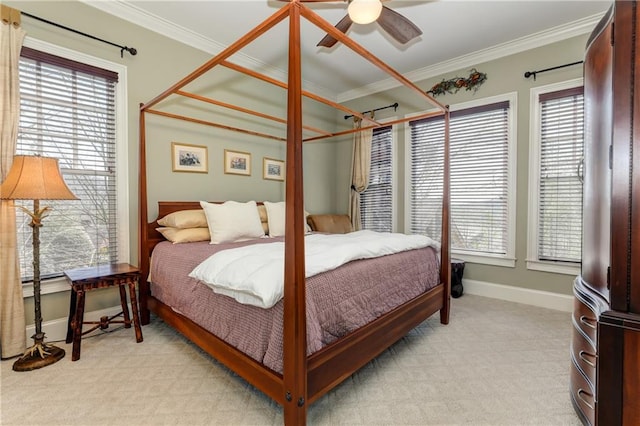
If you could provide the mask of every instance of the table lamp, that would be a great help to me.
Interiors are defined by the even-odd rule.
[[[32,219],[29,225],[32,229],[33,257],[33,283],[35,314],[35,333],[32,337],[34,343],[13,365],[13,371],[28,371],[47,366],[56,362],[64,357],[66,351],[51,344],[44,343],[45,334],[42,330],[42,322],[40,292],[40,250],[39,229],[42,225],[42,219],[47,216],[51,208],[47,207],[40,208],[39,200],[73,200],[78,199],[69,189],[60,173],[57,159],[37,156],[16,155],[11,168],[6,178],[0,186],[0,199],[7,200],[33,200],[33,213],[24,207],[19,206]]]

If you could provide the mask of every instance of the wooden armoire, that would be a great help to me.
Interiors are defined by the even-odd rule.
[[[616,1],[594,30],[587,44],[584,67],[585,122],[582,267],[581,274],[574,283],[573,337],[571,347],[571,396],[574,407],[585,424],[608,426],[615,425],[640,425],[640,30],[640,11],[636,1]]]

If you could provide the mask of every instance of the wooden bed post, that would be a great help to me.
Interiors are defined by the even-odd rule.
[[[441,279],[444,286],[443,297],[443,306],[440,312],[440,320],[442,324],[448,324],[450,315],[451,273],[450,234],[450,142],[450,131],[449,129],[450,113],[447,106],[444,115],[445,124],[444,143],[443,192],[442,221],[441,248]]]
[[[140,301],[142,324],[149,324],[151,311],[193,342],[282,406],[285,425],[306,425],[308,406],[348,377],[438,310],[442,324],[449,323],[450,301],[450,253],[449,109],[440,103],[297,0],[290,0],[283,7],[236,42],[149,102],[140,106],[139,128],[139,267],[142,274],[140,285]],[[425,113],[423,117],[443,114],[445,119],[441,251],[440,277],[441,284],[419,295],[307,357],[304,188],[303,181],[303,145],[302,96],[345,110],[342,106],[302,90],[301,49],[301,18],[305,18],[367,60],[437,107],[441,111]],[[155,105],[171,95],[186,96],[191,99],[217,104],[222,102],[183,92],[181,88],[219,64],[283,88],[287,90],[285,215],[283,325],[283,368],[281,374],[263,365],[152,295],[147,280],[150,269],[150,255],[155,245],[165,239],[156,231],[157,221],[149,222],[148,209],[145,113],[224,129],[260,137],[285,141],[282,135],[275,137],[252,130],[228,126],[151,109]],[[229,63],[226,59],[287,17],[289,21],[288,84]],[[199,203],[192,201],[174,201],[158,203],[158,218],[176,211],[199,208]],[[320,135],[306,140],[316,140],[348,134],[351,130],[334,133],[319,131]],[[265,118],[274,118],[262,113],[223,104],[236,110]],[[398,124],[415,118],[406,117],[385,124]],[[374,128],[382,123],[372,122]]]
[[[306,323],[304,221],[302,134],[302,91],[300,37],[300,5],[296,2],[291,4],[289,15],[289,36],[287,110],[286,199],[284,283],[284,311],[283,372],[285,399],[284,406],[284,420],[286,425],[305,425],[308,405],[307,388]]]
[[[146,162],[146,140],[145,111],[141,102],[139,116],[139,154],[138,205],[139,211],[138,236],[139,240],[138,245],[138,263],[141,274],[141,278],[139,281],[139,303],[141,320],[141,324],[145,325],[150,322],[150,313],[147,302],[149,293],[149,285],[147,278],[149,273],[150,265],[148,246],[148,234],[147,230],[148,216],[147,195]]]

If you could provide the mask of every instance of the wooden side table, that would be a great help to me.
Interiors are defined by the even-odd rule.
[[[126,328],[130,328],[133,321],[136,339],[138,343],[143,341],[139,317],[136,295],[136,285],[139,281],[140,273],[138,269],[126,263],[118,263],[70,270],[63,272],[72,286],[66,343],[73,342],[72,353],[72,362],[80,358],[81,336],[99,328],[106,329],[110,323],[123,323]],[[122,312],[110,317],[103,317],[98,321],[84,322],[85,293],[90,290],[111,287],[117,285],[119,288]],[[129,315],[125,286],[128,286],[132,310],[132,319]],[[83,333],[82,328],[83,324],[98,324]],[[123,316],[123,320],[114,320],[121,315]]]

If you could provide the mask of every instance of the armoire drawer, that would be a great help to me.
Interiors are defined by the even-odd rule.
[[[595,392],[591,385],[579,368],[572,360],[570,375],[570,387],[572,402],[578,413],[588,425],[595,425]]]
[[[597,343],[597,315],[598,315],[592,307],[581,301],[579,297],[574,297],[574,304],[572,321],[574,326],[579,330],[590,340],[592,345],[595,347]]]
[[[591,342],[574,328],[571,346],[571,355],[573,361],[586,377],[592,388],[595,388],[596,382],[596,371],[597,359],[596,348],[589,343]]]

